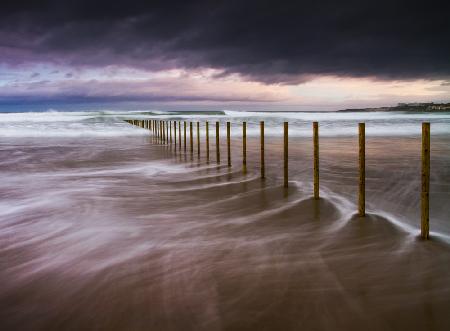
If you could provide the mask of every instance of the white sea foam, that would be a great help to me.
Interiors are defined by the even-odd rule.
[[[283,121],[289,121],[289,136],[311,137],[311,121],[320,121],[320,136],[352,136],[357,134],[357,123],[366,122],[366,132],[368,136],[416,136],[421,134],[421,123],[427,121],[431,123],[431,131],[433,135],[442,135],[450,133],[450,113],[418,113],[396,112],[253,112],[245,111],[201,112],[194,113],[172,112],[165,112],[157,110],[144,110],[122,111],[112,110],[66,112],[50,110],[45,112],[0,113],[0,137],[69,137],[96,136],[101,137],[146,135],[149,131],[127,124],[123,120],[128,118],[143,119],[156,119],[186,121],[190,120],[203,122],[207,120],[212,124],[216,121],[220,121],[222,126],[221,135],[226,134],[223,126],[225,121],[230,121],[232,125],[232,136],[240,136],[242,121],[246,121],[248,126],[247,132],[248,136],[259,136],[259,121],[265,121],[265,135],[270,136],[282,136]],[[201,135],[205,134],[204,123],[201,123]]]

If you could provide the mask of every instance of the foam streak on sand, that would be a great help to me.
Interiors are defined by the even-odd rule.
[[[206,162],[206,153],[190,158],[190,151],[154,143],[147,130],[136,128],[120,120],[125,113],[58,113],[9,115],[6,121],[0,121],[0,174],[3,179],[0,188],[0,319],[5,330],[261,330],[335,329],[340,330],[450,330],[450,243],[449,205],[450,197],[450,135],[440,133],[432,137],[431,218],[431,241],[418,240],[420,217],[420,136],[416,134],[383,136],[366,134],[366,218],[357,217],[358,154],[357,119],[329,115],[320,122],[320,200],[313,199],[313,149],[310,114],[287,114],[285,118],[267,114],[202,114],[211,121],[232,121],[231,168]],[[365,119],[367,127],[397,126],[404,122],[419,129],[421,119],[411,115],[387,115],[371,114]],[[283,189],[282,121],[289,120],[289,189]],[[257,130],[262,117],[269,129],[265,142],[265,181],[259,178],[259,138],[251,129]],[[247,173],[242,172],[241,122],[248,122]],[[448,127],[447,114],[430,116],[433,133],[436,126]],[[337,133],[342,126],[347,134],[330,137],[322,136],[327,130]],[[158,114],[134,113],[143,118],[157,118]],[[226,151],[226,140],[221,138],[221,150]],[[171,118],[182,118],[187,115],[174,114]]]

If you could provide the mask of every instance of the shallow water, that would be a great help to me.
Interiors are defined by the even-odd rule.
[[[357,150],[356,123],[363,118],[341,120],[349,128],[345,134],[337,134],[338,120],[322,118],[320,144],[321,200],[312,200],[312,144],[309,136],[293,132],[312,127],[308,119],[294,119],[290,129],[289,190],[282,189],[281,118],[270,114],[265,120],[269,129],[266,141],[266,180],[260,181],[257,124],[262,117],[245,114],[251,130],[248,145],[248,174],[242,174],[239,117],[235,115],[193,115],[212,121],[220,118],[222,123],[228,119],[233,121],[232,168],[226,167],[226,147],[222,138],[220,167],[215,162],[214,142],[211,138],[211,162],[206,163],[203,139],[200,158],[173,146],[159,145],[146,131],[121,122],[118,114],[46,113],[31,116],[8,114],[0,125],[0,170],[2,177],[0,188],[0,319],[5,330],[265,330],[329,329],[368,330],[448,330],[450,326],[450,224],[449,220],[450,182],[450,136],[442,132],[432,135],[430,242],[418,239],[420,219],[420,136],[413,133],[389,135],[367,133],[367,218],[355,217],[357,186]],[[438,121],[445,127],[450,122],[441,114],[439,119],[431,118],[433,133]],[[406,116],[402,121],[420,127],[420,120]],[[335,130],[335,136],[325,134],[326,130]],[[377,126],[367,118],[366,126]],[[149,117],[138,112],[137,117]]]

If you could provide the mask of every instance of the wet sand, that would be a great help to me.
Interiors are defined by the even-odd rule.
[[[266,181],[259,180],[259,156],[257,138],[249,141],[248,174],[243,176],[240,161],[240,140],[233,140],[232,168],[226,167],[226,147],[221,145],[222,165],[216,166],[213,142],[210,163],[206,163],[204,149],[199,161],[195,155],[175,153],[174,147],[157,145],[149,137],[123,137],[119,138],[3,139],[0,169],[2,174],[0,218],[0,319],[3,330],[379,330],[450,330],[450,225],[448,221],[450,190],[450,139],[443,137],[432,139],[431,241],[419,240],[420,139],[416,137],[367,138],[367,217],[356,217],[357,153],[356,137],[321,138],[321,200],[312,200],[312,145],[310,139],[290,139],[290,188],[282,188],[282,152],[280,138],[266,139]]]

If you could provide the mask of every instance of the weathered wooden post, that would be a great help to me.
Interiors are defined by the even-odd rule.
[[[243,173],[245,174],[247,171],[247,165],[246,140],[246,124],[247,124],[244,120],[243,125]]]
[[[190,130],[190,152],[192,156],[193,153],[193,129],[192,122],[189,122]]]
[[[219,122],[216,122],[216,160],[217,164],[220,164],[220,148],[219,127]]]
[[[169,134],[170,140],[170,144],[172,144],[172,121],[169,121],[169,129],[170,133]]]
[[[359,192],[358,213],[360,217],[365,216],[365,123],[359,123]]]
[[[186,152],[186,139],[187,139],[186,137],[187,125],[186,121],[184,121],[184,152]]]
[[[314,160],[313,164],[314,172],[314,199],[319,199],[319,127],[318,122],[313,122],[313,134],[314,156]]]
[[[284,122],[284,187],[287,188],[288,186],[288,122]]]
[[[169,142],[169,122],[167,121],[165,121],[166,135],[166,144],[170,143]]]
[[[206,160],[208,164],[209,162],[209,156],[210,158],[209,153],[209,124],[207,120],[206,123]]]
[[[178,124],[179,132],[177,133],[179,133],[178,137],[179,141],[179,148],[181,152],[181,121],[179,121]]]
[[[177,145],[177,123],[178,122],[174,121],[174,145],[176,151]]]
[[[228,167],[231,167],[231,141],[230,122],[227,122],[227,155]]]
[[[165,143],[168,144],[169,140],[169,136],[168,132],[169,134],[168,122],[166,121],[164,121],[165,137]]]
[[[422,186],[421,191],[421,237],[426,240],[429,239],[429,199],[430,177],[430,123],[426,122],[427,123],[422,123],[422,159],[421,182]]]
[[[265,177],[265,161],[264,148],[264,121],[261,121],[260,124],[260,168],[261,178],[264,179]]]
[[[200,158],[200,126],[198,120],[197,122],[197,150],[198,158]]]

